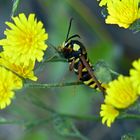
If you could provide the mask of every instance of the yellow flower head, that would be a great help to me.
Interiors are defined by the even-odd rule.
[[[140,18],[140,17],[139,0],[109,0],[107,3],[107,7],[108,13],[109,15],[107,16],[106,23],[109,24],[118,24],[119,26],[120,27],[127,28],[135,21]]]
[[[102,123],[105,124],[106,123],[109,128],[114,121],[115,119],[119,114],[119,111],[114,108],[113,106],[105,104],[102,104],[101,107],[100,116],[104,118],[102,118]]]
[[[23,14],[19,14],[19,16],[15,17],[12,18],[14,22],[15,23],[7,22],[6,23],[10,29],[6,29],[4,33],[6,36],[6,38],[1,40],[0,41],[0,45],[4,46],[3,47],[4,53],[11,59],[12,63],[28,65],[30,61],[34,62],[36,60],[40,62],[43,58],[44,53],[43,50],[44,50],[48,47],[47,46],[45,43],[48,37],[48,35],[49,34],[45,33],[45,29],[43,28],[43,24],[40,20],[38,23],[35,17],[35,14],[30,14],[27,19],[26,16],[22,13]]]
[[[132,81],[134,88],[137,89],[138,94],[140,95],[140,59],[136,60],[135,60],[132,64],[134,68],[135,69],[130,69],[130,77]]]
[[[35,62],[30,61],[28,65],[27,66],[22,63],[18,64],[12,63],[10,57],[6,56],[4,52],[3,51],[0,55],[1,56],[0,60],[0,64],[5,67],[9,69],[17,74],[22,77],[26,79],[27,78],[31,80],[36,81],[37,79],[36,75],[35,77],[34,75],[33,68],[34,70]]]
[[[14,90],[22,88],[22,81],[18,76],[14,74],[10,71],[9,71],[2,67],[0,67],[0,78],[1,76],[0,85],[0,109],[3,109],[11,103],[11,99],[14,97]]]
[[[129,77],[119,76],[117,80],[111,81],[109,84],[109,86],[106,91],[107,93],[107,95],[105,97],[105,103],[108,104],[112,105],[114,107],[120,109],[124,109],[128,107],[134,103],[138,97],[136,90],[133,86],[130,78]]]

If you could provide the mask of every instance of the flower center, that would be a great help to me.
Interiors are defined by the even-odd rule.
[[[28,34],[28,35],[25,39],[25,44],[28,45],[32,46],[34,43],[34,38],[33,34]]]
[[[25,33],[21,35],[19,42],[21,42],[22,45],[28,47],[30,47],[34,45],[35,43],[35,35],[32,33],[26,33],[25,35]]]

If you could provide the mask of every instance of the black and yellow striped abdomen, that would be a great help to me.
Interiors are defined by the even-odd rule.
[[[83,65],[81,60],[79,59],[81,58],[77,58],[74,63],[74,71],[78,76],[79,74],[78,70],[78,66],[81,62],[82,66],[82,72],[81,76],[79,80],[81,81],[86,85],[92,88],[96,88],[94,89],[98,88],[97,84],[96,83],[88,72],[86,67]],[[87,58],[86,57],[86,62],[90,64],[90,65],[93,70],[92,66]]]

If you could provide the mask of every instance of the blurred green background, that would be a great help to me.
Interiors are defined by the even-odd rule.
[[[62,114],[71,114],[80,116],[93,115],[99,115],[100,105],[103,101],[103,98],[101,94],[96,92],[95,90],[83,85],[79,86],[75,86],[45,89],[25,89],[17,93],[16,96],[11,105],[4,110],[0,111],[0,120],[4,122],[8,120],[11,122],[4,124],[0,124],[0,140],[89,140],[120,140],[122,135],[130,133],[135,134],[140,140],[139,127],[139,122],[135,120],[126,120],[116,121],[110,129],[100,123],[102,121],[90,121],[74,119],[70,119],[53,112],[54,111],[49,109],[52,108]],[[49,35],[48,43],[49,47],[45,54],[48,58],[52,56],[56,53],[50,44],[54,45],[56,47],[62,44],[66,37],[68,27],[70,18],[73,17],[74,21],[72,25],[71,34],[79,34],[81,37],[80,41],[86,46],[89,58],[94,65],[99,60],[104,60],[110,68],[120,73],[128,75],[131,62],[135,59],[139,58],[140,54],[139,51],[140,37],[139,33],[135,34],[128,30],[120,28],[115,25],[107,25],[104,23],[104,19],[101,13],[102,9],[98,6],[98,2],[95,0],[20,0],[18,9],[15,15],[23,12],[27,15],[30,13],[36,13],[37,19],[42,21]],[[47,62],[37,74],[39,78],[38,83],[59,83],[77,81],[77,77],[73,72],[69,72],[68,63],[64,62]],[[12,9],[12,1],[8,0],[0,0],[0,38],[4,37],[3,33],[6,27],[4,21],[11,20],[10,17]]]

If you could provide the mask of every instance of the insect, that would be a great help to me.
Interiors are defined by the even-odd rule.
[[[85,46],[77,39],[75,38],[79,38],[81,37],[77,34],[75,34],[69,37],[71,27],[73,18],[70,21],[68,30],[67,35],[65,41],[61,47],[61,52],[66,59],[68,60],[69,64],[69,69],[70,71],[74,70],[74,72],[78,75],[78,79],[88,86],[92,88],[98,89],[96,88],[99,88],[104,94],[104,90],[105,90],[101,83],[98,81],[94,73],[94,70],[91,63],[90,63],[88,58],[87,56],[87,52]]]

